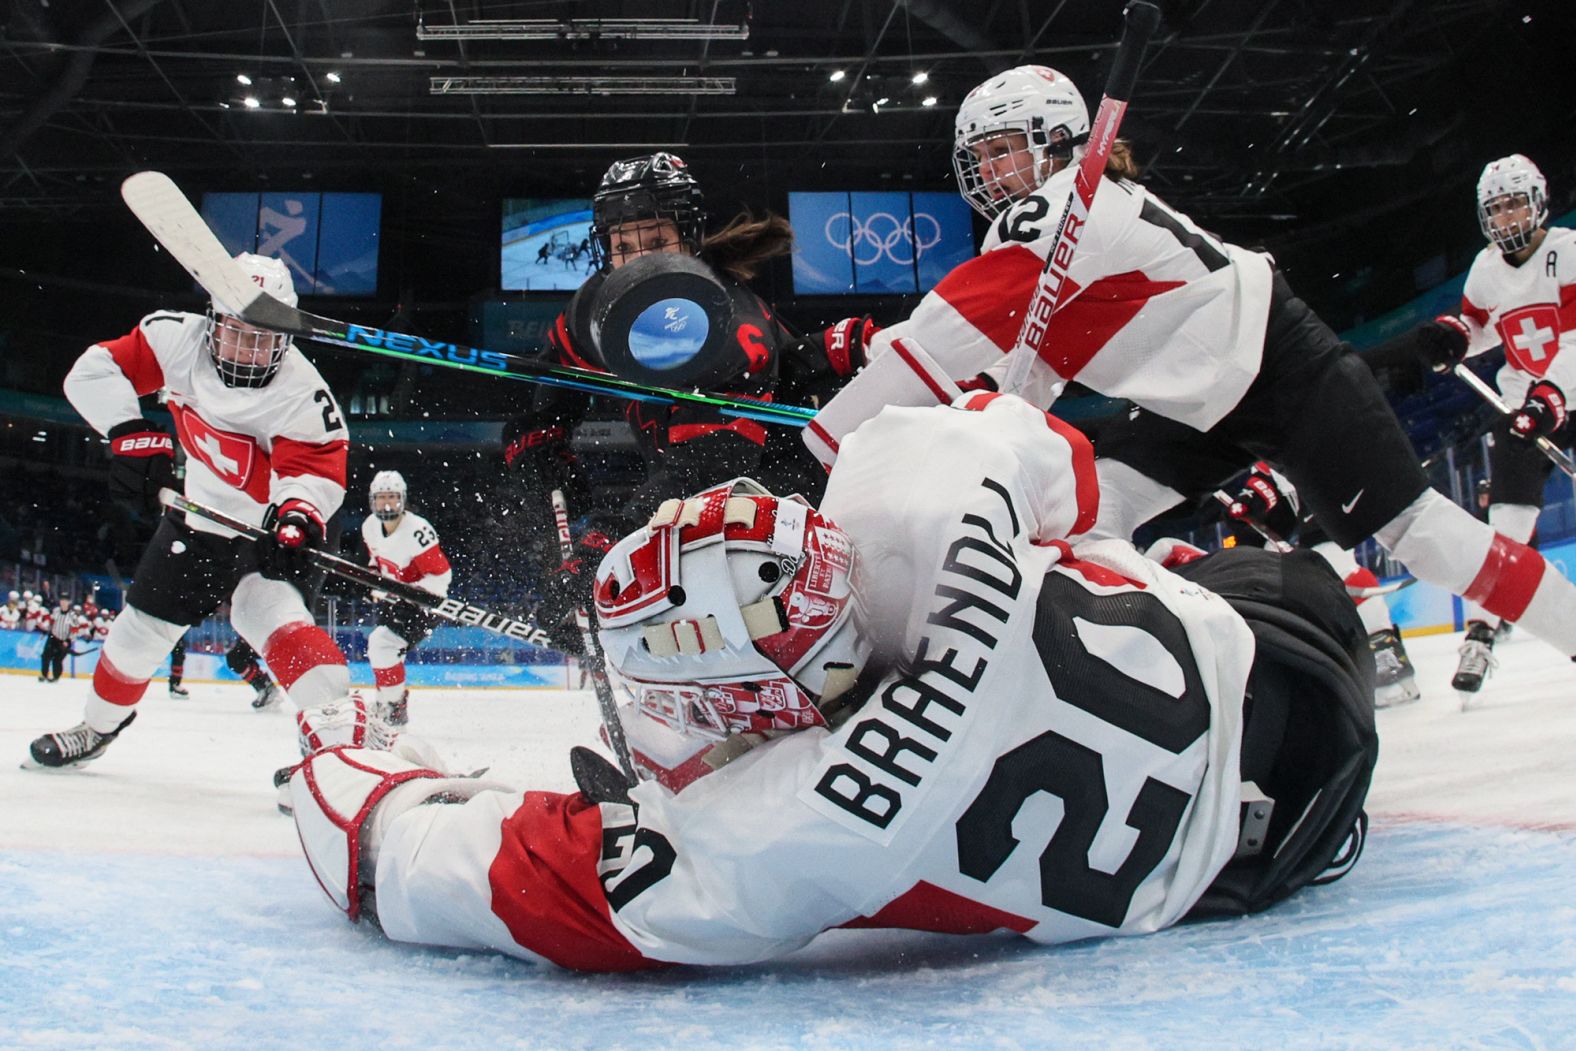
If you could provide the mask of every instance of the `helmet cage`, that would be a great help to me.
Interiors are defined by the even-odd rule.
[[[232,388],[261,388],[267,386],[279,369],[292,342],[288,334],[258,329],[228,314],[217,313],[211,306],[207,312],[204,337],[212,363],[225,386]],[[227,358],[221,351],[221,341],[228,343],[249,360],[243,361]]]
[[[1511,254],[1526,248],[1531,242],[1534,235],[1547,219],[1548,211],[1547,201],[1539,187],[1533,186],[1526,190],[1503,193],[1479,201],[1476,209],[1482,233],[1505,254]],[[1526,217],[1511,224],[1495,224],[1493,215],[1508,205],[1513,206],[1518,201],[1526,207]]]
[[[975,210],[992,219],[1045,182],[1051,175],[1054,160],[1065,164],[1073,159],[1076,148],[1088,142],[1088,133],[1077,134],[1065,123],[1046,129],[1043,117],[1034,116],[1026,119],[1005,120],[957,141],[953,156],[953,165],[960,192]],[[1024,135],[1030,164],[1016,166],[1013,171],[1023,176],[1028,189],[1015,196],[1010,192],[992,193],[999,183],[999,178],[988,178],[982,174],[979,158],[972,147],[1010,133]]]
[[[398,520],[407,510],[408,487],[403,477],[398,471],[384,470],[376,473],[368,487],[368,501],[371,512],[377,520],[386,522]],[[397,505],[392,509],[379,509],[376,497],[380,494],[391,494],[398,496]]]
[[[667,501],[645,528],[617,543],[597,569],[594,594],[601,639],[609,667],[632,698],[635,711],[680,736],[715,743],[741,735],[755,738],[828,724],[820,706],[848,687],[869,653],[855,623],[854,549],[847,535],[798,498],[777,498],[742,478],[683,501]]]
[[[593,198],[590,250],[594,264],[601,272],[610,269],[613,262],[611,239],[616,228],[637,223],[665,220],[674,224],[682,245],[697,255],[704,239],[705,213],[700,188],[680,158],[668,153],[658,154],[617,162],[609,168]]]

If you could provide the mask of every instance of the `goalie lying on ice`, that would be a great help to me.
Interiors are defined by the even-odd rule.
[[[847,441],[820,510],[738,480],[669,504],[609,552],[596,573],[596,608],[606,655],[627,693],[624,719],[644,781],[628,791],[615,771],[576,749],[577,794],[557,794],[447,777],[387,751],[333,747],[310,756],[289,783],[306,857],[330,898],[353,918],[370,913],[393,940],[499,951],[590,971],[758,961],[792,951],[832,926],[881,926],[964,933],[1007,929],[1044,943],[1159,930],[1192,915],[1251,912],[1350,867],[1362,845],[1362,805],[1376,754],[1367,640],[1340,582],[1315,555],[1233,551],[1189,564],[1181,576],[1143,558],[1124,542],[1077,543],[1096,515],[1091,448],[1081,434],[1013,397],[978,391],[947,407],[888,409]]]

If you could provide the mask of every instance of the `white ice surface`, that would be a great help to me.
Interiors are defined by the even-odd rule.
[[[1576,1048],[1576,702],[1576,666],[1525,635],[1501,647],[1502,668],[1465,714],[1448,684],[1458,635],[1409,641],[1425,690],[1421,703],[1380,713],[1382,758],[1368,808],[1375,818],[1366,853],[1351,875],[1256,917],[1191,925],[1146,937],[1041,949],[1007,936],[953,937],[870,931],[833,932],[784,962],[718,973],[689,969],[626,978],[576,975],[492,956],[396,947],[333,913],[300,859],[292,823],[275,813],[270,773],[293,755],[292,723],[282,712],[252,713],[247,688],[195,685],[189,702],[151,691],[137,724],[91,767],[61,774],[18,769],[32,736],[78,722],[84,685],[0,675],[0,1048],[387,1047],[422,1048],[891,1047]],[[567,746],[592,739],[597,715],[588,694],[430,690],[413,700],[414,728],[459,764],[540,788],[568,788]]]

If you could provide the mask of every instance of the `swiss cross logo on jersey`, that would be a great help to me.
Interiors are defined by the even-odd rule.
[[[1499,320],[1497,326],[1510,364],[1535,377],[1544,377],[1559,348],[1560,327],[1556,306],[1547,303],[1523,307],[1506,313]]]
[[[260,459],[258,445],[254,438],[219,430],[211,426],[191,409],[172,402],[169,407],[176,412],[186,452],[206,465],[225,483],[244,492]]]

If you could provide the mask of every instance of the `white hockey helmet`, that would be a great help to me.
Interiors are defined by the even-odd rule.
[[[210,306],[206,335],[211,358],[222,381],[229,387],[256,388],[266,386],[277,372],[292,341],[289,335],[257,328],[240,320],[236,315],[240,308],[214,299]],[[291,307],[298,305],[298,298],[288,266],[279,259],[243,252],[236,255],[236,262],[252,281],[270,295]]]
[[[1483,234],[1507,255],[1527,247],[1536,231],[1548,218],[1547,183],[1542,173],[1530,159],[1520,154],[1514,154],[1491,162],[1485,167],[1477,183],[1477,213]],[[1523,219],[1497,224],[1492,221],[1494,213],[1508,206],[1512,207],[1525,202],[1528,215]]]
[[[608,665],[631,696],[636,714],[655,721],[668,739],[684,738],[682,749],[659,756],[641,753],[639,727],[630,726],[637,771],[676,790],[771,736],[827,724],[835,700],[853,685],[871,652],[856,623],[856,554],[850,537],[799,497],[779,498],[749,479],[736,479],[684,500],[665,501],[647,526],[624,538],[609,551],[597,569],[593,591],[601,645]]]
[[[1050,176],[1052,159],[1070,161],[1079,155],[1089,136],[1090,122],[1086,103],[1071,79],[1056,70],[1042,65],[1021,65],[995,75],[970,91],[960,106],[955,120],[954,167],[960,192],[977,211],[992,219],[1017,199],[1041,185]],[[1020,174],[1028,190],[1013,190],[998,184],[998,177],[982,175],[979,158],[970,146],[1011,132],[1023,135],[1028,160]]]
[[[19,602],[21,597],[18,591],[14,590],[10,590],[8,593],[7,600],[13,603]]]
[[[400,472],[392,470],[383,470],[375,474],[369,487],[369,504],[375,517],[381,521],[394,521],[405,513],[407,501],[407,485]],[[387,506],[380,508],[375,498],[379,493],[386,494],[397,494],[397,503],[391,509]]]

